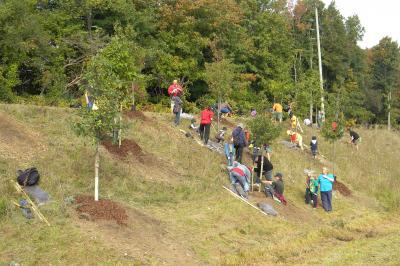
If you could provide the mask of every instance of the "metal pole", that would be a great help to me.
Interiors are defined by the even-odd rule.
[[[318,11],[316,7],[315,9],[316,24],[317,40],[318,51],[319,69],[320,80],[321,98],[321,110],[324,114],[324,99],[323,90],[324,92],[323,85],[322,66],[321,53],[320,43],[319,26],[318,15]]]

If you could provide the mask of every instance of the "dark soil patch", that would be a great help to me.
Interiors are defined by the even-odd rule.
[[[235,124],[229,121],[225,118],[221,118],[220,121],[223,125],[225,125],[229,127],[235,127]]]
[[[139,119],[146,122],[147,118],[143,113],[143,112],[136,110],[135,111],[131,111],[125,112],[125,114],[128,118],[133,119]]]
[[[345,186],[344,184],[339,181],[336,181],[334,184],[333,189],[338,191],[344,196],[351,196],[352,193],[350,189]]]
[[[82,196],[76,196],[76,202],[79,206],[75,209],[82,215],[88,215],[91,220],[111,220],[116,222],[121,225],[125,225],[128,218],[128,216],[123,208],[116,203],[110,200],[102,199],[98,201],[94,201],[94,198],[91,196]]]
[[[354,238],[350,236],[336,236],[335,238],[340,241],[348,242],[354,240]]]
[[[145,155],[142,150],[140,146],[133,140],[127,139],[123,139],[120,147],[117,145],[113,145],[112,141],[110,140],[103,141],[102,144],[107,150],[107,151],[116,156],[121,158],[125,158],[130,154],[141,162],[145,161],[144,160]]]

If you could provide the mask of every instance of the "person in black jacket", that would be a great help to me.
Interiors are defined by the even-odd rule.
[[[272,177],[273,165],[267,158],[268,157],[263,156],[264,157],[263,168],[263,175],[268,181],[272,181]],[[256,183],[260,183],[262,178],[262,176],[260,176],[260,172],[262,161],[262,156],[260,155],[259,155],[256,162],[257,164],[257,168],[254,170],[257,174],[257,178]]]
[[[349,128],[350,139],[349,143],[355,146],[356,148],[357,151],[358,149],[358,145],[360,138],[359,134],[356,132],[350,129]]]

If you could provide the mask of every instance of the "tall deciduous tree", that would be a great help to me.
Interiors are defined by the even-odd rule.
[[[226,100],[229,96],[230,92],[231,92],[238,75],[238,71],[237,67],[231,61],[227,59],[223,59],[212,63],[205,63],[205,78],[208,84],[209,88],[211,92],[218,101],[218,129],[219,131],[220,112],[222,99]]]
[[[372,48],[372,60],[371,64],[372,82],[373,89],[378,91],[383,94],[386,100],[386,106],[385,110],[387,114],[387,123],[389,131],[391,127],[391,109],[393,102],[393,92],[399,84],[400,76],[400,49],[398,44],[389,37],[384,37],[377,45]]]

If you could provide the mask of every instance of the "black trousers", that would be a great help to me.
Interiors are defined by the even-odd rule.
[[[203,140],[205,144],[207,144],[209,139],[210,131],[211,124],[200,124],[199,130],[200,132],[200,136],[202,140]]]
[[[310,204],[312,199],[313,202],[313,207],[316,208],[318,203],[318,199],[317,195],[311,192],[309,188],[307,188],[305,194],[305,202],[306,204]]]
[[[242,159],[243,151],[244,147],[239,145],[234,145],[235,150],[236,152],[235,156],[235,160],[240,163],[242,163]]]

